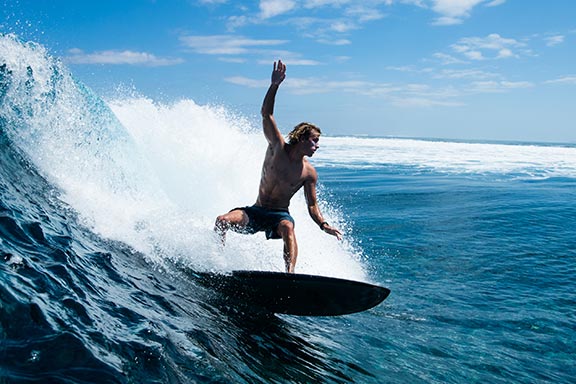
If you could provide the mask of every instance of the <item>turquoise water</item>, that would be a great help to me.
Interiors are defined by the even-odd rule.
[[[576,242],[573,235],[576,229],[575,182],[574,178],[516,179],[507,175],[482,175],[454,176],[387,167],[383,169],[357,170],[325,169],[322,177],[353,218],[355,234],[377,279],[388,284],[394,294],[377,311],[381,318],[369,320],[375,324],[372,355],[377,362],[372,369],[383,382],[571,382],[575,376],[574,362],[575,282]]]
[[[463,142],[386,138],[324,137],[313,161],[320,176],[319,196],[326,218],[345,232],[343,243],[321,233],[307,215],[302,195],[296,196],[291,207],[301,248],[296,271],[374,282],[392,289],[391,297],[372,310],[348,316],[315,318],[286,316],[262,317],[218,303],[213,292],[191,282],[181,268],[218,271],[239,269],[282,270],[281,242],[264,240],[263,236],[232,235],[223,251],[211,232],[215,216],[228,209],[254,202],[265,143],[258,124],[221,107],[199,106],[189,99],[166,106],[141,97],[101,101],[38,44],[24,44],[9,36],[0,36],[0,112],[0,382],[83,383],[462,383],[571,383],[575,376],[576,310],[575,278],[576,262],[576,149],[574,145]]]

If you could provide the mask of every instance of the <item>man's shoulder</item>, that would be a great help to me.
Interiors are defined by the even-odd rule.
[[[314,179],[314,182],[317,178],[317,172],[314,166],[305,158],[303,160],[305,172],[305,177]]]
[[[285,142],[281,141],[275,141],[273,142],[269,142],[267,147],[266,154],[269,156],[274,156],[283,152],[285,152],[286,144]]]

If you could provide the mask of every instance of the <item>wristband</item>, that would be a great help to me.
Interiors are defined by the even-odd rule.
[[[319,226],[321,230],[324,230],[324,227],[330,224],[328,224],[328,223],[324,221],[325,222],[322,222]]]

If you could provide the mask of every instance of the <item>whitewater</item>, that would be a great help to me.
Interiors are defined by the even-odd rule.
[[[284,270],[282,257],[261,258],[261,254],[281,254],[281,244],[255,237],[238,241],[233,235],[223,253],[214,238],[212,229],[216,216],[237,206],[250,205],[255,203],[261,165],[266,144],[257,124],[217,106],[200,106],[187,99],[168,105],[162,105],[145,98],[133,98],[104,102],[72,77],[62,64],[53,60],[40,45],[31,49],[8,37],[2,50],[10,53],[6,59],[13,81],[6,95],[3,114],[10,123],[8,133],[38,168],[62,193],[62,199],[79,213],[83,223],[104,237],[125,242],[159,265],[168,259],[177,260],[197,268],[209,270],[253,269],[260,270]],[[328,238],[311,235],[314,223],[307,219],[307,210],[301,194],[292,203],[292,213],[301,229],[299,239],[302,256],[298,267],[301,272],[364,279],[365,275],[354,251]],[[326,217],[334,222],[341,220],[338,213],[325,204]],[[23,117],[20,110],[28,110]]]

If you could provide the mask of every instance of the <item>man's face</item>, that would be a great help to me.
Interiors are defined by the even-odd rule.
[[[305,154],[310,157],[314,154],[319,147],[319,143],[320,135],[317,133],[313,131],[314,132],[311,132],[308,138],[303,141],[306,145],[304,146],[305,150]]]

